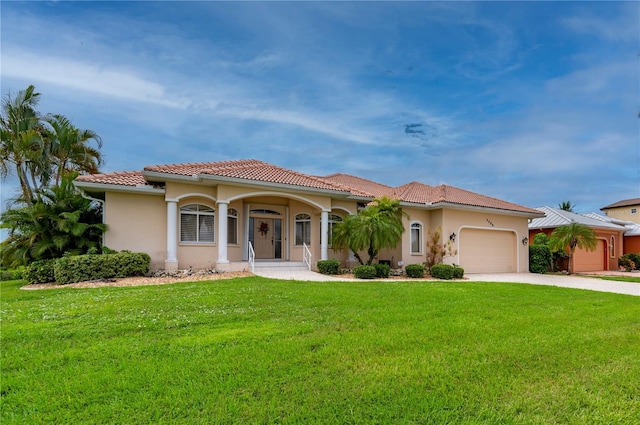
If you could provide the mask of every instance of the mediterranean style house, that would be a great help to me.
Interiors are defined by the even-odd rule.
[[[397,248],[380,252],[378,259],[397,267],[426,261],[425,237],[430,229],[441,228],[444,241],[452,241],[457,253],[445,261],[461,265],[467,273],[482,272],[528,272],[528,220],[544,216],[540,211],[446,185],[434,187],[417,182],[392,187],[347,174],[334,174],[324,177],[308,175],[256,160],[230,161],[149,166],[140,171],[78,176],[76,186],[89,196],[103,202],[105,223],[109,226],[103,243],[113,249],[146,252],[152,257],[151,269],[215,268],[226,271],[248,270],[253,261],[302,262],[305,258],[313,268],[318,260],[335,258],[348,268],[356,264],[351,252],[332,250],[331,239],[333,226],[349,214],[355,214],[375,198],[385,195],[398,200],[409,217],[404,219],[405,231]]]

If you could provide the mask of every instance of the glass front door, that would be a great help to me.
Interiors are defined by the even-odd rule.
[[[249,230],[249,239],[253,246],[256,259],[282,259],[282,219],[250,217]]]

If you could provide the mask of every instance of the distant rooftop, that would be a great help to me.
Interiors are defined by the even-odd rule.
[[[601,210],[629,206],[640,205],[640,198],[631,198],[633,199],[628,199],[620,201],[617,202],[606,206],[601,208]]]

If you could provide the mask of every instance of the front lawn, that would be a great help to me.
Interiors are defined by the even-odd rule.
[[[1,282],[1,342],[0,422],[4,424],[308,424],[640,424],[640,298],[630,296],[532,285],[462,282],[292,282],[253,277],[228,280],[142,287],[19,291],[20,281]]]

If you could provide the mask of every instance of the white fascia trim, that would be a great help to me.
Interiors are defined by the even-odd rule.
[[[447,208],[470,211],[485,212],[489,212],[497,214],[516,216],[531,218],[541,218],[545,216],[545,214],[541,212],[539,214],[496,208],[457,204],[445,202],[438,202],[438,203],[426,205],[427,209],[432,209]]]
[[[165,189],[149,187],[150,186],[133,186],[99,183],[81,182],[75,181],[74,184],[77,188],[90,191],[107,192],[125,192],[142,194],[153,195],[165,195]]]

